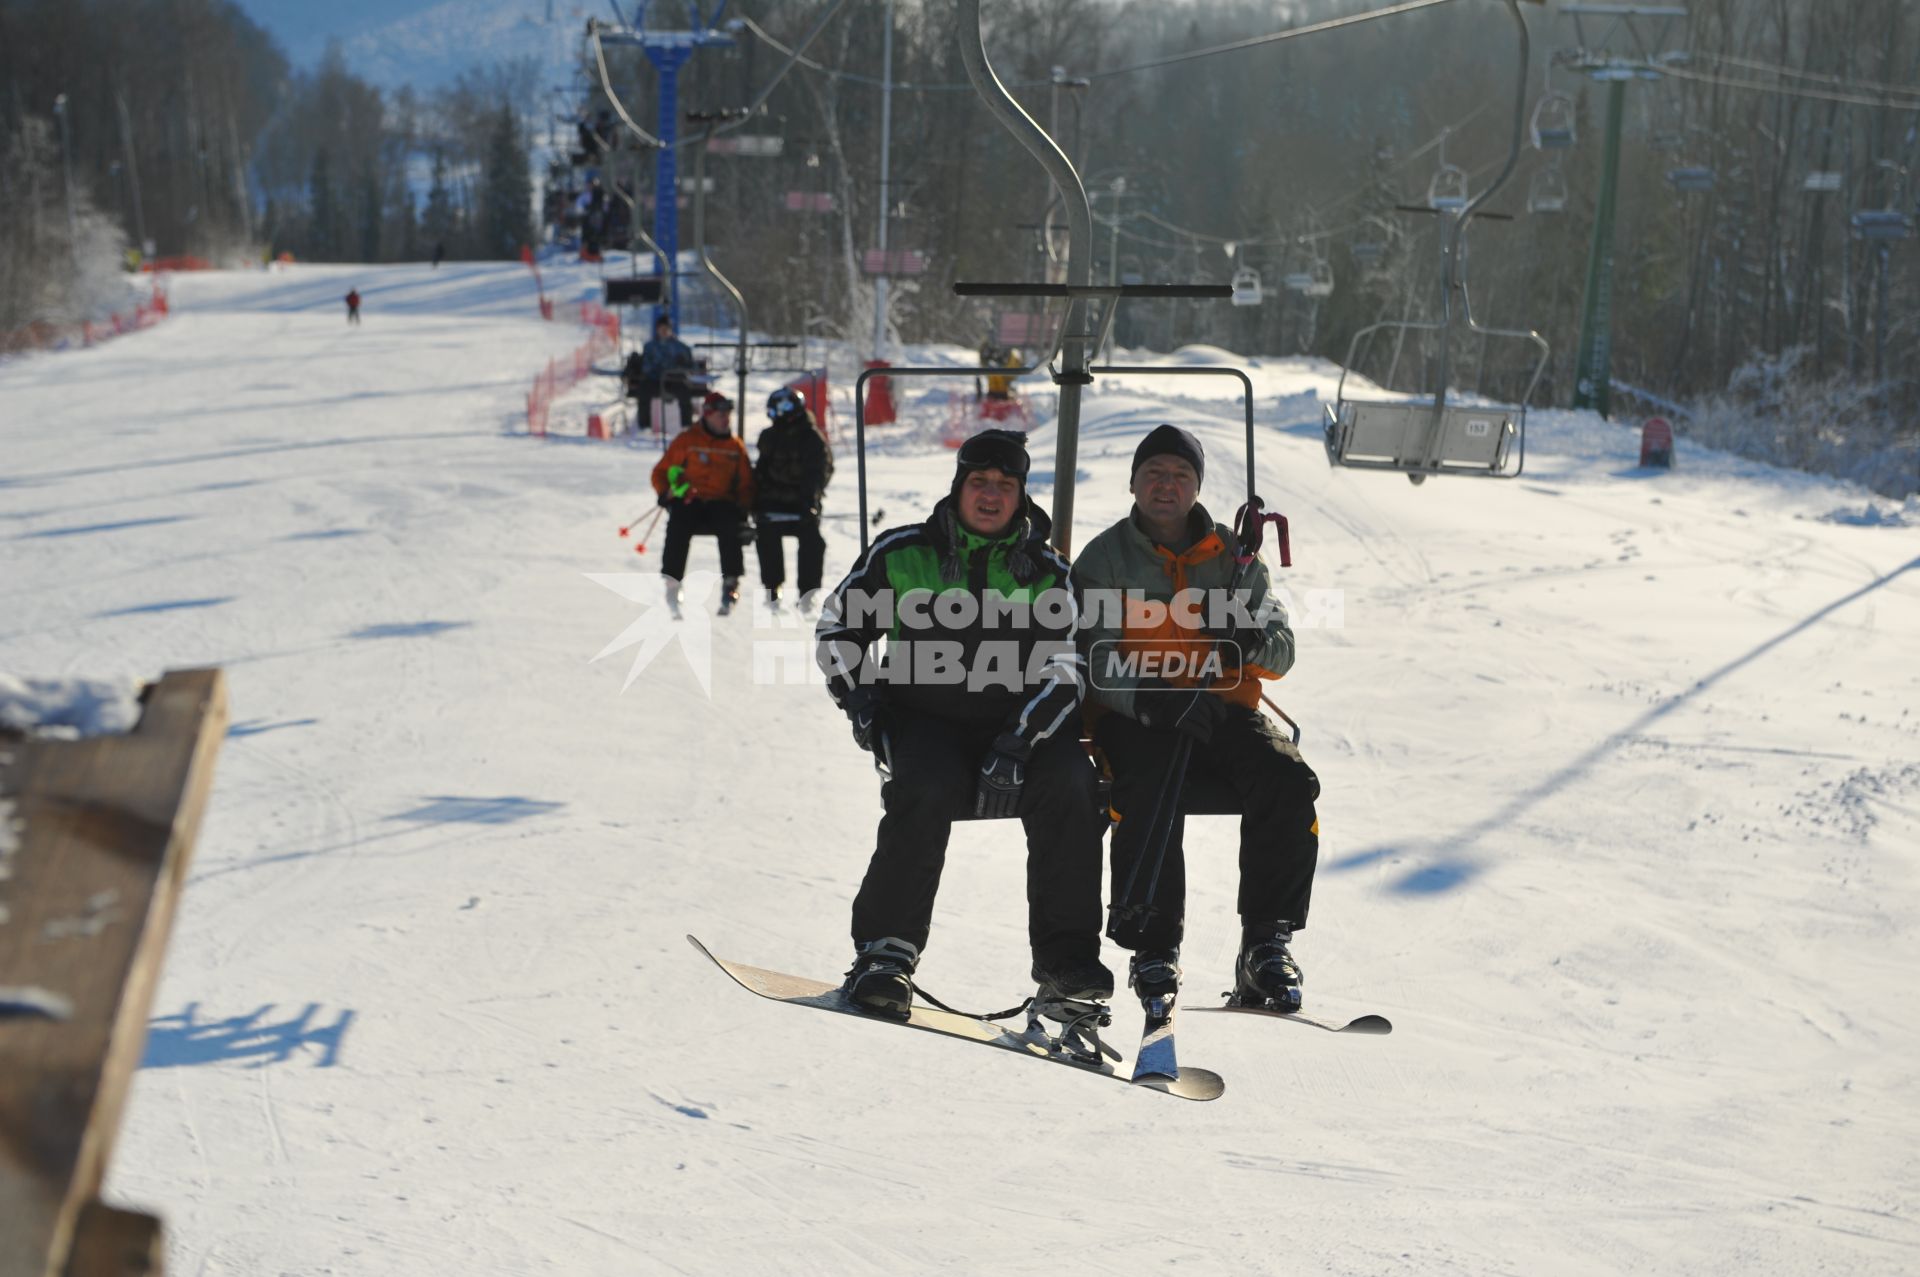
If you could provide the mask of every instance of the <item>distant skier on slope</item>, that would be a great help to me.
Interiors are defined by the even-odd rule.
[[[1301,975],[1289,946],[1306,921],[1318,849],[1317,778],[1290,740],[1259,711],[1260,679],[1282,677],[1294,663],[1295,642],[1283,610],[1269,602],[1270,582],[1264,563],[1254,557],[1238,582],[1243,608],[1229,621],[1225,596],[1235,570],[1235,537],[1197,502],[1205,463],[1199,442],[1187,431],[1161,424],[1136,447],[1130,489],[1136,501],[1127,517],[1093,538],[1075,563],[1072,577],[1083,606],[1082,647],[1091,657],[1088,721],[1113,775],[1112,885],[1117,898],[1143,855],[1149,817],[1181,733],[1194,741],[1189,774],[1222,777],[1242,802],[1238,907],[1243,926],[1234,1003],[1297,1011],[1301,1005]],[[1155,896],[1128,919],[1118,909],[1108,935],[1133,950],[1128,981],[1143,1001],[1176,995],[1185,898],[1182,819],[1174,819]],[[1195,677],[1151,678],[1123,665],[1128,653],[1203,655],[1216,645],[1226,673],[1221,690],[1206,690]],[[1183,622],[1180,608],[1163,606],[1188,589],[1189,619],[1198,607],[1204,629]]]
[[[345,296],[344,300],[347,308],[347,320],[350,325],[360,325],[360,311],[361,297],[356,288],[350,290]]]
[[[716,391],[705,396],[699,428],[683,431],[670,443],[651,473],[651,483],[661,503],[669,509],[661,571],[667,582],[668,605],[678,614],[683,576],[693,536],[712,535],[717,539],[724,588],[718,613],[727,615],[737,601],[739,580],[744,573],[743,538],[746,515],[754,500],[753,470],[744,444],[731,433],[731,414],[734,404]]]
[[[1046,544],[1051,520],[1025,493],[1029,462],[1022,433],[988,429],[962,445],[951,489],[923,523],[886,531],[826,601],[816,630],[817,654],[835,704],[848,715],[857,745],[873,753],[886,778],[876,849],[852,908],[853,963],[844,987],[853,1005],[868,1013],[905,1019],[910,1009],[916,963],[925,946],[953,819],[963,815],[1020,816],[1026,831],[1028,919],[1037,1001],[1057,1003],[1110,998],[1114,977],[1100,962],[1100,843],[1107,821],[1097,806],[1097,774],[1078,740],[1083,683],[1067,562]],[[890,641],[883,667],[870,651],[883,635]]]
[[[810,608],[822,584],[825,543],[820,531],[820,519],[825,490],[834,470],[831,449],[820,433],[807,406],[791,387],[781,387],[770,394],[766,407],[772,424],[759,435],[754,469],[756,542],[763,586],[768,603],[777,607],[785,575],[783,540],[789,536],[797,538],[797,583],[803,610]]]

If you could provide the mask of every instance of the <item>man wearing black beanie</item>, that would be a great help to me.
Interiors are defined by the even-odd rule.
[[[1317,779],[1286,734],[1260,712],[1259,679],[1281,677],[1293,664],[1296,646],[1284,612],[1271,598],[1267,567],[1256,557],[1236,577],[1236,536],[1197,502],[1205,467],[1203,449],[1191,433],[1165,423],[1150,431],[1135,450],[1130,487],[1135,503],[1128,516],[1093,538],[1076,561],[1071,575],[1082,607],[1081,645],[1088,658],[1088,723],[1113,775],[1112,807],[1118,818],[1110,850],[1114,904],[1107,935],[1134,951],[1128,981],[1151,1015],[1171,1007],[1177,994],[1185,899],[1183,817],[1174,818],[1153,897],[1139,900],[1151,875],[1148,835],[1155,803],[1182,734],[1192,741],[1187,793],[1198,781],[1231,789],[1241,812],[1238,909],[1243,927],[1232,1001],[1282,1011],[1301,1009],[1301,977],[1289,943],[1306,922],[1318,850]],[[1123,897],[1129,881],[1136,883],[1134,900]]]
[[[854,962],[843,987],[853,1006],[866,1013],[905,1019],[912,1007],[914,970],[927,938],[953,820],[965,816],[1020,817],[1026,834],[1028,915],[1037,1011],[1067,1022],[1049,1009],[1109,999],[1114,975],[1100,963],[1101,843],[1107,821],[1097,801],[1098,775],[1078,740],[1084,687],[1067,562],[1048,545],[1050,518],[1025,492],[1030,465],[1023,433],[987,429],[960,446],[951,489],[924,522],[886,531],[824,603],[816,632],[817,656],[834,703],[848,716],[857,745],[871,752],[885,780],[875,851],[852,907]],[[887,639],[884,663],[876,650]]]

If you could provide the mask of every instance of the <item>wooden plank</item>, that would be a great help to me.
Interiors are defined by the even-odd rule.
[[[0,1016],[0,1257],[0,1277],[62,1277],[73,1249],[76,1226],[96,1198],[115,1139],[130,1080],[141,1058],[160,965],[227,720],[226,689],[220,670],[171,671],[145,692],[142,719],[130,733],[71,741],[34,739],[0,745],[0,797],[10,801],[20,826],[6,881],[0,881],[0,988],[26,992],[17,999],[41,1011]]]
[[[165,1236],[160,1219],[111,1207],[96,1200],[83,1209],[75,1231],[75,1239],[63,1277],[163,1277],[165,1258]]]

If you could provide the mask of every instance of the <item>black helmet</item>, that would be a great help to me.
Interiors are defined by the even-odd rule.
[[[767,400],[766,407],[769,418],[776,420],[791,413],[805,410],[804,400],[790,387],[782,386],[771,393]]]
[[[956,455],[956,472],[949,494],[958,494],[969,473],[976,470],[995,469],[1018,481],[1024,494],[1030,467],[1030,458],[1025,446],[1027,437],[1024,432],[1001,429],[986,429],[963,441]]]

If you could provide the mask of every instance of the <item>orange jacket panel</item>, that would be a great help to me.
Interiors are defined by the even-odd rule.
[[[689,499],[732,502],[744,509],[751,508],[753,501],[752,462],[743,441],[731,435],[715,436],[703,426],[695,425],[675,437],[653,469],[651,479],[656,494],[665,497],[668,493],[668,472],[675,466],[683,467],[682,481],[690,485]]]

